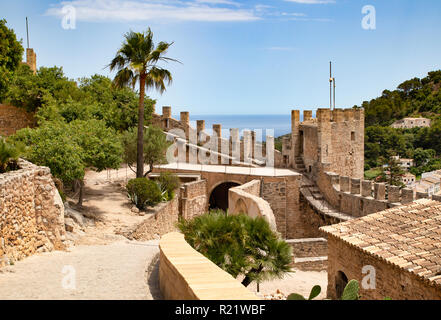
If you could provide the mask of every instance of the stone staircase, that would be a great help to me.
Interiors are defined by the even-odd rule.
[[[309,203],[314,210],[325,216],[325,217],[331,224],[347,221],[353,219],[353,217],[344,213],[340,212],[330,205],[323,196],[319,189],[310,179],[303,175],[302,178],[302,185],[300,189],[301,193],[304,197]]]
[[[300,173],[306,173],[306,168],[304,164],[303,158],[298,156],[296,157],[295,158],[295,169]]]

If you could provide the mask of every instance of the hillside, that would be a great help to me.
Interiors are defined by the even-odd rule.
[[[366,122],[366,127],[375,125],[386,126],[390,125],[396,120],[406,117],[425,117],[433,119],[441,119],[441,70],[429,72],[427,77],[422,79],[416,78],[406,81],[399,85],[395,91],[384,90],[381,96],[368,102],[366,101],[362,103],[361,107],[365,108]]]

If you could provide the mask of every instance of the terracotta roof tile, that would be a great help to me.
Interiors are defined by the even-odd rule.
[[[410,204],[389,209],[360,218],[321,228],[321,230],[365,252],[415,274],[436,284],[441,286],[441,277],[438,273],[441,269],[441,203],[427,199],[420,199]]]

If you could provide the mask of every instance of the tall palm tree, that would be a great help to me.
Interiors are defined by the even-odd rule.
[[[144,162],[143,151],[144,111],[144,101],[146,89],[154,88],[162,94],[166,89],[166,82],[169,86],[172,82],[172,75],[168,70],[158,66],[158,62],[179,61],[164,56],[169,48],[173,43],[160,42],[155,46],[153,39],[153,34],[150,28],[145,32],[136,32],[130,31],[124,35],[125,40],[115,56],[109,66],[111,71],[118,70],[113,82],[116,87],[131,86],[134,88],[139,80],[139,98],[138,121],[137,146],[137,177],[143,177]]]

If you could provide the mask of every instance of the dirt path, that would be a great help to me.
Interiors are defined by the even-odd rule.
[[[157,241],[140,242],[127,240],[122,234],[132,229],[146,219],[151,218],[151,214],[140,215],[131,211],[132,207],[123,191],[122,187],[125,183],[125,168],[118,171],[112,170],[110,180],[106,171],[100,173],[90,172],[86,174],[85,200],[83,214],[93,218],[78,232],[70,235],[76,245],[65,251],[55,251],[32,256],[0,270],[0,299],[151,299],[159,297],[158,281],[156,271],[147,279],[146,273],[149,265],[153,266],[159,250]],[[127,178],[133,178],[130,173]]]

